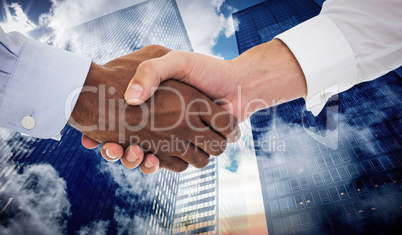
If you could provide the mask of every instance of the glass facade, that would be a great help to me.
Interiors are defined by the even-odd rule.
[[[298,100],[260,111],[251,117],[253,131],[254,145],[256,152],[269,234],[396,234],[401,231],[402,207],[401,183],[402,175],[402,111],[401,74],[399,69],[373,81],[360,84],[349,90],[331,98],[320,115],[316,117],[306,111],[303,98]],[[318,14],[323,1],[303,0],[270,0],[233,14],[239,22],[239,30],[236,34],[240,54],[256,45],[268,41],[281,32]]]
[[[276,1],[267,1],[243,10],[233,14],[233,17],[239,22],[238,29],[236,32],[236,37],[238,45],[239,54],[259,44],[269,41],[282,32],[318,14],[321,8],[315,1],[309,1],[285,0],[280,2]]]
[[[132,7],[126,8],[81,25],[76,26],[65,32],[61,38],[65,48],[70,51],[87,56],[97,63],[102,64],[120,56],[124,55],[150,44],[158,44],[172,49],[186,51],[192,51],[192,47],[175,0],[149,0]]]
[[[1,141],[0,145],[1,157],[0,180],[0,217],[3,225],[7,222],[6,218],[17,213],[15,209],[20,207],[18,203],[18,192],[14,195],[2,194],[18,172],[22,173],[25,167],[41,164],[50,164],[66,182],[68,199],[71,204],[71,215],[67,220],[67,234],[75,234],[81,227],[89,224],[94,221],[108,221],[107,234],[113,234],[117,232],[125,234],[172,234],[179,178],[179,174],[163,170],[158,174],[151,176],[142,175],[138,170],[126,170],[118,163],[106,163],[99,154],[99,149],[89,151],[80,145],[81,134],[67,125],[61,141],[41,140],[24,136],[1,129],[0,133]],[[177,50],[193,51],[175,0],[150,0],[96,19],[75,27],[65,32],[60,43],[67,50],[92,58],[94,62],[101,64],[120,56],[127,54],[148,44],[158,44]]]
[[[211,158],[210,162],[207,167],[200,169],[192,167],[180,174],[179,188],[176,200],[176,211],[175,213],[173,234],[216,234],[219,229],[218,216],[219,205],[218,190],[218,158]]]

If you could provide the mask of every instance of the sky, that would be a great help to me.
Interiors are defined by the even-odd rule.
[[[220,55],[226,59],[233,59],[238,56],[237,44],[236,39],[234,34],[229,37],[224,36],[226,35],[220,34],[218,38],[217,39],[216,44],[213,48],[213,53]],[[222,13],[226,16],[227,16],[232,12],[229,10],[231,6],[232,7],[236,9],[234,12],[239,11],[262,2],[266,0],[226,0],[223,4]]]
[[[24,33],[43,25],[49,25],[55,28],[67,28],[124,8],[136,4],[145,0],[119,0],[115,1],[99,0],[89,0],[85,1],[77,0],[2,0],[2,6],[0,10],[0,24],[5,31],[12,31],[18,29]],[[237,46],[234,32],[235,25],[231,17],[232,13],[265,1],[263,0],[177,0],[178,5],[191,41],[195,51],[201,53],[215,56],[227,59],[232,59],[238,56]],[[8,6],[9,13],[11,14],[7,16],[4,6]]]

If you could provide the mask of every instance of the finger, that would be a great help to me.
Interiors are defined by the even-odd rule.
[[[230,142],[236,142],[240,138],[241,132],[236,118],[228,112],[217,105],[211,102],[209,107],[202,105],[200,109],[201,109],[200,116],[201,119],[204,123]]]
[[[103,143],[101,150],[101,154],[105,160],[111,162],[115,161],[119,159],[123,156],[124,150],[122,146],[118,144],[114,143],[105,143],[104,145]]]
[[[192,69],[193,61],[193,57],[189,56],[188,52],[172,51],[164,56],[142,62],[138,67],[136,73],[129,84],[124,97],[127,103],[134,105],[138,105],[149,99],[154,93],[161,82],[171,78],[179,80],[183,79]]]
[[[93,149],[100,145],[101,144],[84,135],[82,135],[82,137],[81,142],[84,147],[88,149]]]
[[[182,159],[186,162],[192,165],[197,168],[202,168],[208,165],[210,157],[209,155],[200,148],[196,146],[189,142],[178,155],[178,157]]]
[[[160,167],[161,167],[174,172],[181,172],[185,171],[188,167],[189,163],[178,157],[174,156],[169,156],[163,159],[160,159]]]
[[[192,144],[193,144],[204,151],[208,154],[210,155],[217,156],[222,155],[225,150],[227,146],[228,141],[219,134],[213,130],[208,128],[209,130],[198,132],[197,133],[197,134],[192,141],[191,139]]]
[[[192,136],[190,140],[192,144],[200,148],[204,151],[210,155],[217,156],[221,155],[225,150],[227,146],[227,139],[213,130],[209,127],[206,127],[204,123],[203,123],[200,119],[198,124],[197,122],[197,125],[199,129],[193,133],[197,133],[196,134]]]
[[[144,157],[144,153],[142,149],[137,145],[130,145],[126,150],[122,158],[121,157],[121,162],[124,167],[128,169],[133,169],[139,166],[142,161],[143,161]]]
[[[147,154],[144,158],[139,167],[141,171],[145,174],[149,174],[147,175],[153,174],[159,171],[160,165],[160,163],[159,158],[152,154]]]

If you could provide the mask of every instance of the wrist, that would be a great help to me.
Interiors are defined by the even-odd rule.
[[[302,70],[298,62],[288,47],[281,40],[275,39],[271,41],[257,46],[247,51],[232,61],[234,67],[237,71],[235,72],[238,83],[241,87],[242,95],[244,96],[246,105],[242,108],[248,109],[247,112],[253,112],[293,100],[298,98],[305,97],[307,93],[306,81]],[[249,107],[247,108],[247,103]]]
[[[96,64],[92,62],[88,73],[82,89],[69,119],[67,123],[76,129],[82,132],[85,131],[83,127],[86,126],[90,126],[98,122],[97,120],[90,120],[92,119],[87,117],[89,117],[88,113],[92,113],[96,112],[95,108],[98,108],[98,100],[97,96],[98,88],[100,84],[102,76],[102,66]],[[92,107],[94,107],[94,110],[87,110]],[[93,105],[88,105],[90,103]]]

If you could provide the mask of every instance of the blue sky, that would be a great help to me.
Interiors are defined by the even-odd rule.
[[[214,46],[213,51],[214,53],[222,55],[225,59],[232,59],[238,56],[237,44],[235,35],[230,36],[232,37],[226,38],[226,37],[222,32],[217,41],[217,44]],[[226,0],[223,5],[222,10],[223,14],[228,15],[228,8],[224,7],[230,5],[238,10],[242,10],[249,7],[265,1],[266,0]]]
[[[49,0],[3,0],[3,4],[19,3],[22,7],[22,9],[31,21],[37,25],[40,14],[48,13],[50,8],[51,8],[52,4]],[[232,59],[239,55],[238,54],[236,39],[233,33],[228,39],[225,34],[224,28],[220,33],[215,39],[216,45],[212,47],[212,53],[220,56],[226,59]],[[241,10],[251,6],[255,5],[264,1],[265,0],[225,0],[220,8],[220,12],[217,13],[218,15],[223,14],[227,19],[233,11]],[[1,16],[0,21],[4,21],[4,17],[5,13],[3,7],[2,7],[0,11]],[[124,7],[128,4],[130,4],[130,1],[123,1],[122,7]],[[191,4],[197,2],[195,1],[187,1],[186,5]],[[178,2],[179,6],[184,4],[179,0]],[[185,22],[187,18],[183,16]],[[205,0],[197,0],[202,2]],[[230,25],[233,23],[229,21]],[[205,52],[201,50],[200,53]]]
[[[7,3],[5,4],[18,3],[19,3],[24,11],[29,16],[30,20],[37,24],[38,22],[39,16],[44,13],[48,12],[51,6],[51,2],[48,0],[3,0],[3,5],[5,1]],[[0,13],[4,14],[3,11],[4,11],[3,6]],[[4,20],[2,15],[1,20]]]

